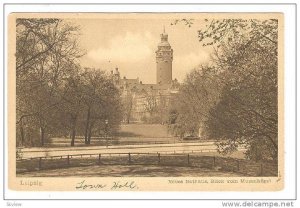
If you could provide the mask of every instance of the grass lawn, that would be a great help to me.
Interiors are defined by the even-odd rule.
[[[92,137],[90,146],[95,146],[116,145],[122,145],[145,144],[150,144],[171,143],[186,142],[184,143],[193,142],[198,142],[196,141],[183,141],[179,138],[175,137],[168,133],[168,128],[166,125],[156,124],[123,124],[120,129],[118,133],[111,138],[107,139],[98,137],[95,134],[95,137]],[[66,137],[57,137],[53,138],[50,138],[47,144],[48,147],[65,147],[70,146],[70,138]],[[83,136],[77,136],[75,140],[75,146],[85,146]]]
[[[156,176],[226,176],[234,174],[251,176],[276,176],[278,171],[276,164],[264,163],[256,163],[252,161],[221,157],[216,157],[212,155],[192,154],[123,154],[112,156],[108,155],[105,156],[97,155],[81,157],[82,156],[59,158],[61,157],[42,159],[33,159],[18,161],[17,164],[17,176],[80,176],[83,174],[86,176]]]
[[[22,173],[23,174],[17,174],[18,177],[178,177],[182,176],[187,177],[224,177],[243,176],[242,174],[231,172],[215,171],[210,169],[195,167],[181,167],[169,166],[147,165],[149,166],[141,165],[93,165],[95,166],[77,167],[73,167],[60,169],[46,170]]]
[[[166,125],[156,124],[123,124],[118,134],[119,135],[125,137],[134,137],[153,138],[161,138],[172,137],[172,135],[168,133],[168,128]]]

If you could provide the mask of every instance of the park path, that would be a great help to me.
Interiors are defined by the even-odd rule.
[[[87,154],[122,153],[167,153],[165,154],[172,153],[207,152],[216,152],[216,145],[212,142],[205,142],[199,143],[186,143],[164,144],[160,144],[138,145],[129,145],[107,146],[98,146],[76,147],[67,147],[61,148],[63,147],[53,148],[26,148],[22,149],[22,157],[25,158],[37,157],[56,156],[64,155],[83,154]]]

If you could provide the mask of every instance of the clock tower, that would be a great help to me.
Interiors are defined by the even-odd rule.
[[[170,45],[168,41],[168,35],[169,34],[165,33],[165,27],[164,30],[162,34],[159,36],[161,37],[161,41],[158,45],[158,48],[156,52],[157,76],[157,84],[171,84],[172,82],[172,68],[173,54],[173,50]]]

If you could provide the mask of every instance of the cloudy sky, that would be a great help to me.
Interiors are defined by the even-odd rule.
[[[209,60],[210,49],[201,46],[197,37],[197,30],[204,28],[205,24],[201,19],[196,19],[193,26],[190,28],[182,24],[173,26],[169,25],[177,18],[155,15],[149,16],[152,18],[137,15],[135,16],[124,16],[111,17],[107,16],[98,18],[80,19],[73,20],[81,27],[80,45],[86,50],[86,55],[81,59],[82,66],[98,68],[109,71],[118,66],[122,77],[133,78],[139,77],[145,83],[156,83],[156,67],[155,52],[160,41],[160,35],[163,31],[164,25],[169,37],[169,42],[174,50],[173,59],[173,79],[176,78],[180,81],[183,80],[187,72],[201,64],[205,64]]]

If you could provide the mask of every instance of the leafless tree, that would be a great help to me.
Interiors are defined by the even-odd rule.
[[[206,29],[198,33],[200,42],[205,46],[213,47],[214,49],[211,66],[205,68],[211,68],[210,72],[211,76],[202,76],[196,75],[203,73],[203,68],[189,74],[180,91],[180,105],[185,106],[184,111],[179,111],[177,125],[183,127],[183,123],[189,121],[192,125],[195,120],[195,129],[197,121],[204,122],[206,134],[211,138],[219,139],[219,151],[225,153],[235,151],[240,144],[246,145],[247,149],[246,156],[251,159],[256,160],[277,160],[278,144],[278,78],[277,74],[278,68],[278,23],[276,19],[263,20],[247,19],[214,19],[210,20],[206,19],[207,23]],[[217,89],[213,93],[208,90]]]
[[[56,19],[36,19],[17,19],[16,24],[17,35],[16,50],[17,107],[17,123],[20,130],[21,142],[25,143],[25,131],[24,126],[35,126],[40,129],[40,144],[44,145],[46,130],[50,125],[52,110],[60,104],[59,90],[64,80],[73,73],[74,65],[77,65],[76,59],[82,55],[82,51],[78,47],[77,39],[79,28],[71,25],[62,20]]]

